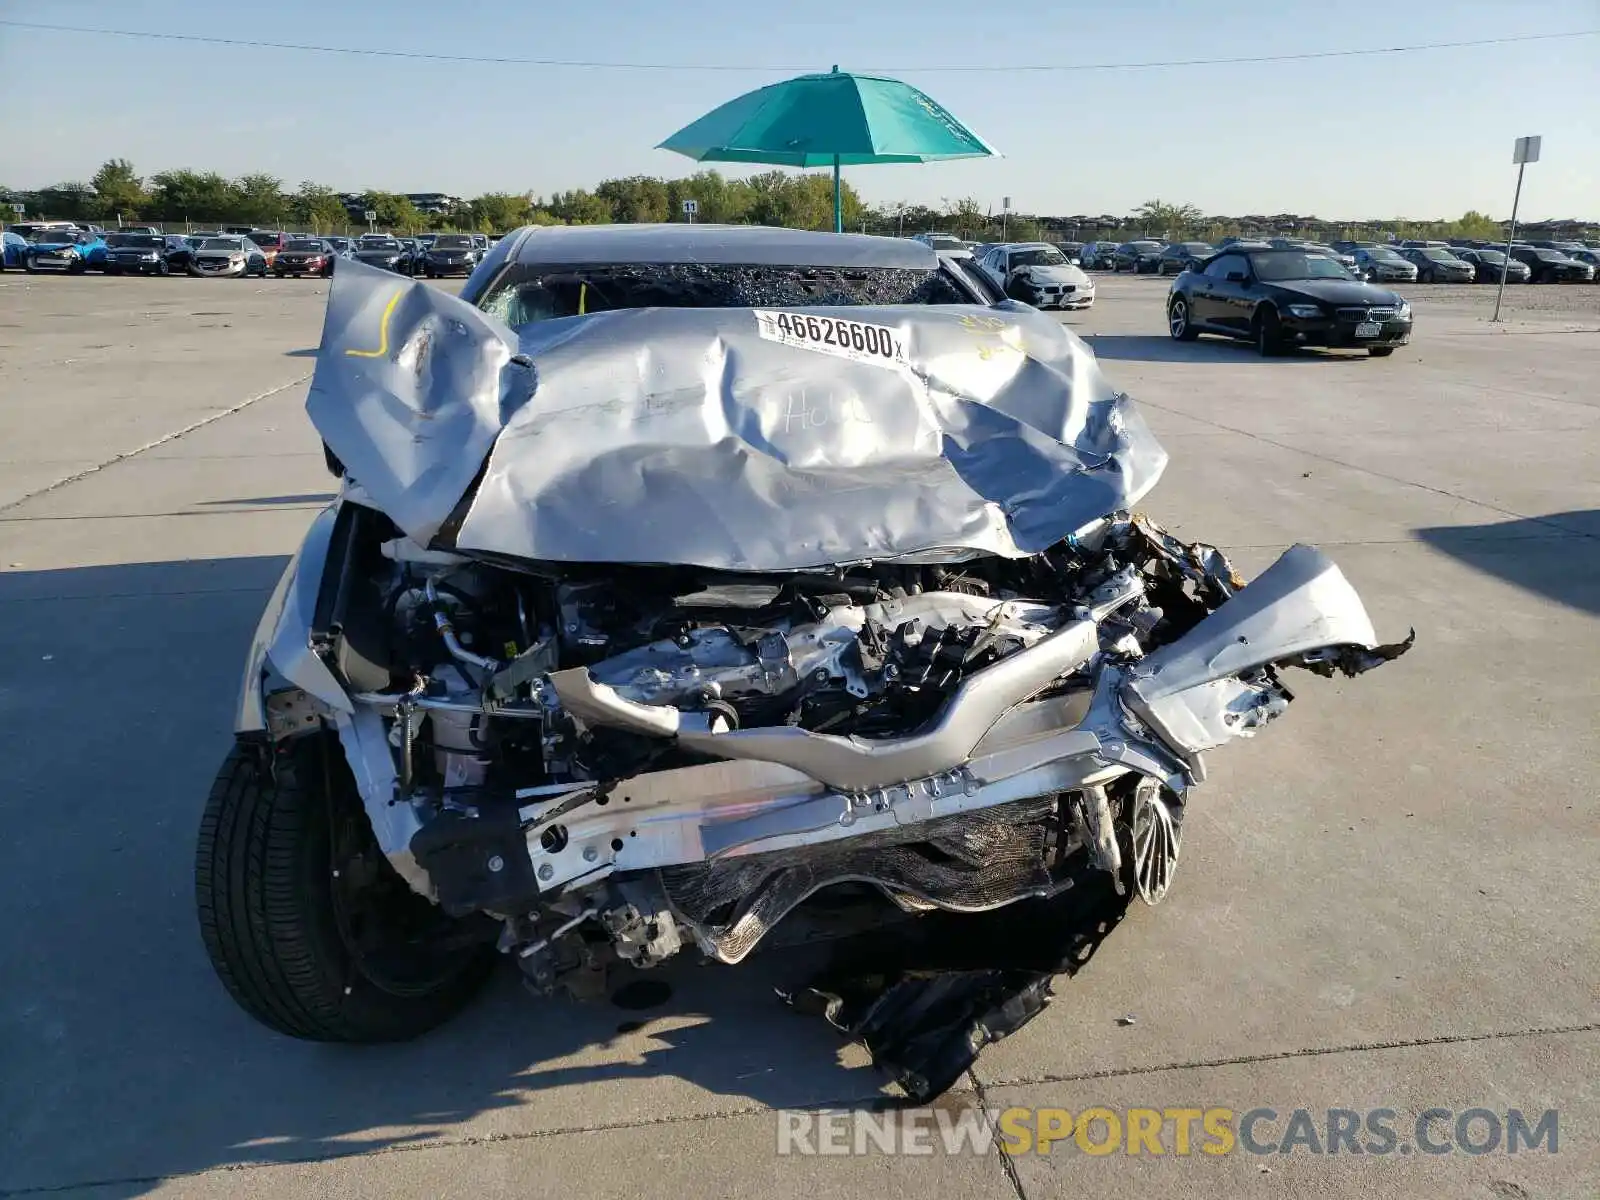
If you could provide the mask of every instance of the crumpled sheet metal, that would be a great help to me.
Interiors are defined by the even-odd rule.
[[[503,415],[531,392],[532,376],[525,368],[507,367],[517,345],[515,335],[501,323],[440,290],[352,260],[342,260],[333,278],[321,345],[306,407],[314,426],[378,508],[421,545],[427,545],[470,486],[503,425]]]
[[[435,289],[344,263],[334,278],[327,328],[308,407],[319,431],[378,505],[419,542],[431,539],[484,468],[453,534],[456,549],[559,562],[675,563],[736,570],[793,570],[868,559],[968,557],[981,551],[1014,558],[1037,552],[1103,514],[1133,505],[1156,484],[1167,458],[1130,400],[1112,391],[1085,344],[1051,318],[1022,309],[968,306],[816,308],[784,311],[814,319],[824,338],[864,329],[888,354],[780,335],[775,314],[749,308],[621,310],[536,323],[519,332]],[[385,345],[389,357],[352,357]]]

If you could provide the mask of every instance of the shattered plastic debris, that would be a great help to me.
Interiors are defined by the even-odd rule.
[[[819,1015],[868,1048],[877,1067],[888,1072],[913,1103],[927,1103],[954,1085],[986,1046],[1018,1031],[1048,1006],[1057,976],[1070,977],[1084,967],[1125,914],[1131,896],[1118,895],[1112,875],[1084,865],[1073,878],[1073,886],[1048,899],[1025,900],[986,913],[930,912],[913,921],[836,944],[832,963],[785,997],[798,1012]]]

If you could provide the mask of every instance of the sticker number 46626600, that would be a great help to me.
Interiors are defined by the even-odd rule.
[[[897,330],[889,327],[836,317],[767,310],[755,310],[760,338],[796,347],[862,362],[894,367],[905,362],[904,342]]]

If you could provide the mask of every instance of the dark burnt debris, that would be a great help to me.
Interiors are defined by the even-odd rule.
[[[1119,896],[1114,878],[1080,861],[1060,892],[1053,897],[1027,900],[984,913],[933,912],[834,943],[829,963],[797,987],[781,993],[797,1012],[820,1016],[869,1049],[875,1065],[889,1074],[912,1104],[926,1104],[956,1084],[986,1046],[1019,1031],[1051,1002],[1057,978],[1068,979],[1084,968],[1125,915],[1133,892],[1125,886]]]

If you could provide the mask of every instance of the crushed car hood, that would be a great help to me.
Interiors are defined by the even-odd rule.
[[[1021,306],[862,307],[791,309],[635,309],[545,321],[516,330],[440,290],[359,265],[335,275],[308,410],[314,425],[366,495],[415,540],[471,552],[557,562],[685,564],[732,570],[796,570],[834,563],[908,557],[934,562],[990,553],[1014,558],[1036,553],[1101,516],[1136,504],[1158,480],[1167,458],[1129,398],[1112,390],[1083,342],[1056,322]]]

